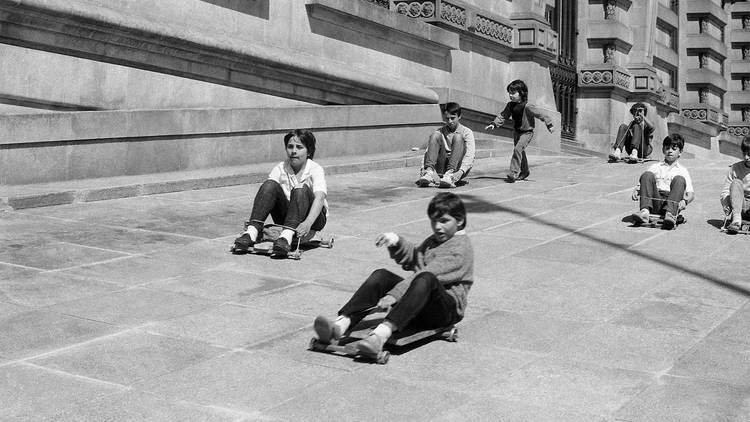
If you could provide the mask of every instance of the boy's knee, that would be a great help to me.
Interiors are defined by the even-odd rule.
[[[313,194],[312,189],[308,186],[303,184],[303,185],[296,187],[292,189],[290,195],[290,200],[291,198],[300,197],[307,197],[312,195]]]
[[[281,187],[279,183],[275,180],[271,179],[266,179],[261,185],[259,189],[259,192],[273,192],[275,191]]]
[[[643,182],[655,181],[655,174],[649,171],[645,171],[647,172],[642,173],[640,177],[641,184],[645,183]]]
[[[423,289],[428,288],[438,282],[436,275],[430,272],[423,272],[419,274],[412,280],[411,285],[419,289]]]
[[[686,181],[684,177],[682,176],[675,176],[672,180],[670,184],[670,190],[672,190],[672,188],[679,187],[685,187],[686,185]]]

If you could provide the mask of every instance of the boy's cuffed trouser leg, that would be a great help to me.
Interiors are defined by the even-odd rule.
[[[445,171],[450,170],[454,172],[460,169],[463,159],[465,155],[465,142],[464,138],[461,134],[455,133],[452,138],[451,151],[450,157],[447,161],[447,167]]]
[[[292,190],[288,207],[288,211],[283,221],[283,225],[292,228],[296,228],[301,222],[307,218],[311,206],[314,201],[314,194],[311,188],[307,184]],[[319,231],[325,226],[326,222],[325,208],[323,208],[311,227],[312,230]]]
[[[528,163],[525,151],[526,148],[533,139],[534,132],[526,132],[522,133],[516,132],[514,135],[514,150],[510,165],[510,173],[514,178],[518,178],[519,174],[523,173],[525,174],[529,172]]]
[[[289,203],[280,185],[275,180],[267,179],[261,186],[256,194],[253,204],[251,215],[251,224],[257,228],[260,234],[263,230],[263,222],[267,219],[268,215],[272,216],[274,222],[281,225],[287,215],[289,207]]]
[[[447,157],[447,152],[444,143],[442,134],[436,131],[432,133],[428,140],[427,149],[424,156],[423,164],[423,168],[433,168],[437,173],[442,174],[444,173]]]
[[[640,193],[640,209],[647,209],[653,213],[659,212],[661,208],[662,202],[659,198],[661,197],[657,189],[655,174],[649,171],[647,171],[641,174],[639,181],[640,185],[639,195]]]
[[[414,278],[403,296],[392,308],[385,319],[389,321],[399,329],[403,329],[409,325],[419,328],[435,328],[447,326],[458,322],[460,318],[457,313],[455,300],[447,291],[434,274],[428,272],[424,272],[419,274]]]
[[[672,179],[670,186],[670,191],[667,197],[666,204],[664,207],[666,211],[676,216],[678,213],[679,200],[680,202],[684,197],[686,186],[686,181],[684,177],[680,176],[677,176]]]
[[[742,182],[738,179],[734,179],[730,186],[730,202],[732,210],[732,218],[735,214],[739,214],[741,219],[743,216],[747,216],[750,205],[749,201],[746,200],[744,194],[744,188]]]
[[[385,269],[378,269],[373,272],[360,286],[345,305],[339,310],[338,314],[351,318],[351,327],[355,326],[365,315],[362,312],[377,305],[380,299],[384,296],[400,282],[403,281],[403,278]]]
[[[613,150],[618,148],[623,151],[625,143],[628,128],[628,124],[621,124],[618,130],[617,136],[612,146]]]

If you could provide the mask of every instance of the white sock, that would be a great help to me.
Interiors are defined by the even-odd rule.
[[[341,329],[341,333],[345,333],[348,329],[350,325],[351,321],[351,318],[341,315],[334,321],[334,325],[338,325]]]
[[[246,230],[246,233],[248,233],[250,237],[253,241],[256,241],[258,236],[258,231],[256,227],[252,225],[249,225]]]
[[[373,334],[377,335],[377,336],[385,341],[386,340],[392,335],[392,331],[391,327],[387,324],[383,323],[381,323],[373,330]]]
[[[291,246],[293,236],[295,232],[289,229],[283,229],[279,236],[279,238],[283,238],[287,240],[287,241]]]

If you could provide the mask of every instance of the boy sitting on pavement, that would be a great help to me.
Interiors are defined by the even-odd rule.
[[[630,110],[633,119],[628,125],[622,124],[619,129],[616,140],[612,147],[612,151],[609,156],[610,162],[620,161],[622,152],[626,152],[626,157],[629,162],[637,162],[638,158],[646,158],[651,154],[652,150],[651,142],[653,137],[654,129],[654,125],[646,118],[647,108],[645,104],[638,102],[633,105]]]
[[[367,311],[376,306],[381,309],[389,309],[385,318],[366,338],[353,344],[354,352],[367,355],[378,355],[393,332],[409,326],[427,329],[444,327],[457,323],[463,318],[467,303],[467,297],[473,282],[473,251],[471,243],[465,232],[466,212],[463,202],[456,194],[446,192],[437,194],[430,202],[427,210],[433,234],[417,246],[394,233],[382,233],[376,239],[376,246],[387,246],[390,256],[406,270],[415,272],[405,279],[385,269],[378,269],[370,275],[338,313],[338,318],[332,321],[324,316],[315,318],[314,327],[320,342],[327,343],[337,340],[363,319]]]
[[[460,124],[461,114],[461,106],[453,101],[442,106],[444,125],[430,135],[423,161],[423,166],[420,172],[420,179],[415,183],[421,187],[436,186],[447,188],[454,188],[457,182],[465,178],[473,165],[475,157],[475,140],[472,130]]]
[[[653,164],[640,177],[639,183],[635,188],[632,194],[632,200],[640,200],[640,210],[632,215],[635,225],[649,223],[650,213],[660,214],[663,210],[665,212],[662,227],[668,230],[673,229],[677,222],[678,213],[685,208],[694,198],[694,191],[691,179],[687,169],[677,162],[684,147],[684,138],[678,134],[673,134],[664,138],[662,150],[664,155],[664,161]]]
[[[741,229],[743,219],[750,219],[750,136],[746,136],[741,143],[741,149],[744,159],[732,165],[727,173],[724,185],[720,195],[721,203],[726,216],[731,218],[731,222],[727,227],[727,232],[735,233]]]

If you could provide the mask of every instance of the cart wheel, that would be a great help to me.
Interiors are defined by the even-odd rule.
[[[448,334],[447,341],[452,342],[457,342],[458,338],[458,331],[455,327],[451,329]]]
[[[325,344],[321,343],[318,338],[312,338],[309,344],[308,349],[314,351],[321,351],[325,350]]]
[[[386,351],[384,351],[377,355],[376,363],[383,365],[387,364],[388,361],[390,356],[390,352]]]

